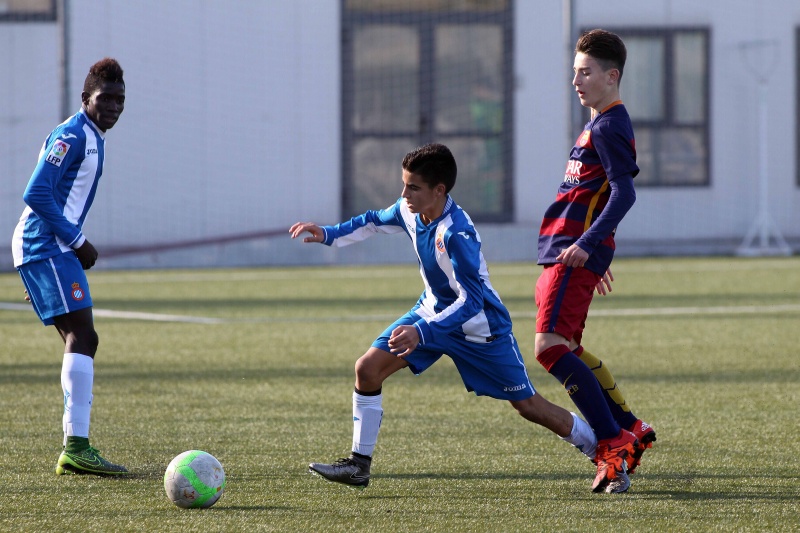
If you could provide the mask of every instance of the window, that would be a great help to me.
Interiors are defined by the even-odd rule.
[[[0,0],[0,21],[11,21],[15,22],[36,21],[56,21],[56,0]]]
[[[512,61],[512,13],[510,0],[343,0],[342,105],[342,207],[344,217],[387,206],[398,198],[402,188],[400,164],[405,153],[419,145],[431,142],[440,142],[449,146],[455,155],[459,169],[454,198],[477,221],[507,221],[512,219]]]
[[[612,29],[624,40],[627,50],[627,60],[621,84],[621,97],[632,119],[636,141],[637,161],[641,170],[636,179],[637,186],[706,186],[710,185],[709,122],[709,31],[705,29]],[[585,116],[584,124],[589,119],[588,110],[584,110]]]

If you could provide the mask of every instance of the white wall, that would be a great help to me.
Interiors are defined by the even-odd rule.
[[[108,134],[106,171],[84,231],[103,253],[105,249],[286,228],[295,220],[338,221],[340,189],[339,0],[181,0],[161,1],[70,0],[70,99],[78,110],[82,83],[89,65],[106,55],[118,58],[126,72],[127,105],[119,124]],[[793,0],[753,3],[748,0],[605,0],[574,0],[577,27],[668,26],[710,26],[712,42],[711,117],[712,186],[707,188],[639,189],[638,202],[619,228],[620,252],[663,251],[658,244],[680,239],[684,252],[691,241],[737,242],[755,219],[757,186],[756,83],[736,48],[740,42],[768,38],[780,41],[778,61],[769,83],[769,167],[772,213],[785,236],[800,240],[800,192],[795,184],[795,83],[794,30],[800,23],[800,6]],[[489,260],[534,260],[536,234],[543,211],[555,195],[572,142],[568,121],[571,102],[571,43],[563,20],[563,1],[516,0],[515,224],[479,226]],[[21,197],[44,137],[60,120],[57,25],[50,23],[0,24],[0,241],[9,239],[23,206]],[[395,262],[397,241],[390,238],[344,250],[311,250],[286,238],[102,260],[98,267],[199,266],[355,261]],[[0,255],[0,269],[11,268],[10,253]]]
[[[41,145],[49,132],[58,122],[60,104],[57,36],[52,24],[0,24],[0,269],[11,268],[10,240],[15,225],[24,207],[21,196],[36,162]]]

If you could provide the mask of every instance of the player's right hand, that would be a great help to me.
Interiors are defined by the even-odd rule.
[[[291,238],[295,239],[305,232],[311,233],[311,237],[305,237],[302,241],[306,243],[311,242],[323,243],[324,239],[324,232],[321,227],[314,223],[310,222],[298,222],[293,224],[289,230]]]

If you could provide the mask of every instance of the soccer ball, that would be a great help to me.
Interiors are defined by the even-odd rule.
[[[206,452],[197,450],[189,450],[178,455],[169,463],[164,476],[164,486],[168,499],[180,508],[208,508],[215,504],[222,495],[225,487],[225,473],[221,464],[214,456]]]

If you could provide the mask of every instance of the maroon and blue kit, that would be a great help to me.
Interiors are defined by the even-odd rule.
[[[538,248],[538,264],[546,266],[536,286],[537,320],[537,332],[554,332],[579,342],[595,285],[610,266],[615,251],[614,234],[617,226],[635,201],[633,178],[640,172],[636,162],[635,142],[630,118],[622,102],[617,101],[595,116],[585,127],[571,151],[564,177],[555,200],[545,212],[539,235]],[[584,267],[578,269],[566,267],[556,259],[560,253],[575,243],[590,255]]]

